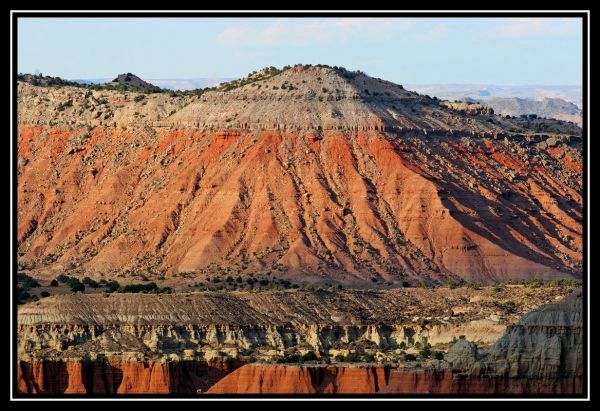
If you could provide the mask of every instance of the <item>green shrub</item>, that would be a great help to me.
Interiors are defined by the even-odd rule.
[[[317,360],[318,358],[314,352],[312,351],[308,351],[307,353],[303,354],[300,358],[300,359],[302,362],[313,361]]]
[[[27,289],[40,287],[40,286],[39,282],[26,274],[22,273],[18,273],[17,276],[17,281],[21,283],[22,287]]]
[[[467,287],[469,289],[476,290],[480,290],[483,288],[479,285],[474,283],[472,284],[468,284]]]
[[[20,287],[17,287],[17,300],[19,304],[23,302],[31,297],[30,293],[26,291],[26,290]]]
[[[372,354],[365,354],[362,359],[365,362],[375,362],[375,356]]]
[[[404,355],[404,360],[407,361],[414,361],[416,360],[416,356],[412,354],[408,353]]]
[[[77,280],[78,281],[75,281],[71,282],[70,287],[71,291],[74,292],[84,292],[85,290],[85,285]]]
[[[419,355],[424,358],[428,358],[430,357],[432,353],[430,348],[428,347],[426,347],[419,351]]]
[[[87,285],[90,287],[95,289],[99,287],[99,283],[92,279],[88,277],[84,277],[83,281],[83,284]]]
[[[544,280],[540,279],[532,279],[534,280],[530,280],[524,284],[526,286],[530,288],[539,288],[543,286],[544,286]]]
[[[59,284],[57,280],[55,279],[50,282],[50,286],[55,287],[57,287]]]
[[[345,356],[344,361],[347,362],[359,362],[361,358],[359,354],[355,352],[352,352]]]
[[[111,280],[106,283],[106,289],[108,293],[112,293],[117,291],[120,289],[120,285],[117,281],[113,280]]]
[[[444,358],[444,353],[440,351],[436,351],[434,354],[434,358],[438,360],[443,360]]]
[[[50,296],[50,293],[47,291],[43,291],[39,294],[42,295],[40,296],[44,298]]]

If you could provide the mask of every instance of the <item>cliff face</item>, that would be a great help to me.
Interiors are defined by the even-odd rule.
[[[480,354],[465,341],[458,341],[446,356],[448,361],[437,362],[432,361],[419,368],[404,365],[399,367],[385,366],[350,367],[346,366],[314,366],[246,365],[225,377],[211,388],[207,393],[282,393],[289,392],[299,394],[324,393],[458,393],[497,394],[528,393],[574,394],[583,392],[582,317],[581,293],[577,294],[565,301],[526,315],[517,325],[511,326],[503,337],[488,350]]]
[[[321,292],[210,293],[182,295],[88,295],[53,297],[19,307],[18,374],[19,391],[26,393],[193,393],[199,390],[217,393],[310,393],[509,392],[580,392],[582,385],[582,347],[581,298],[577,292],[565,301],[526,315],[503,335],[508,321],[526,307],[554,300],[570,290],[531,289],[526,292],[515,286],[512,291],[434,290],[400,290],[380,292]],[[446,345],[460,335],[484,345],[497,341],[491,348],[479,352],[473,344],[460,340],[449,349],[444,361],[432,360],[405,363],[401,343],[410,352],[418,352],[417,344]],[[311,351],[335,361],[330,365],[291,366],[263,364],[249,364],[236,369],[246,361],[273,361],[273,356]],[[334,360],[335,355],[349,352],[368,353],[385,365],[350,365]],[[504,313],[498,311],[499,302],[509,297],[517,303]],[[469,304],[472,311],[459,312]],[[455,313],[442,308],[452,306]]]
[[[130,294],[53,296],[18,307],[18,348],[20,356],[34,359],[83,358],[95,359],[92,355],[110,355],[114,353],[128,353],[138,360],[160,357],[172,357],[183,360],[210,360],[222,351],[233,357],[251,354],[266,359],[290,349],[307,349],[324,354],[353,346],[373,349],[391,358],[401,343],[409,348],[426,341],[432,344],[447,344],[460,335],[484,344],[493,344],[502,334],[508,324],[515,322],[524,312],[560,297],[572,290],[573,286],[527,289],[513,285],[500,291],[489,288],[482,290],[458,289],[401,289],[382,291],[278,291],[253,293],[233,292],[222,293],[216,292],[163,295]]]
[[[575,137],[513,134],[509,120],[486,113],[460,111],[382,80],[330,70],[300,68],[226,92],[208,92],[199,97],[139,94],[19,85],[18,198],[18,261],[38,267],[34,275],[49,278],[65,271],[100,278],[134,271],[153,281],[167,280],[179,285],[200,281],[228,270],[236,275],[263,274],[298,282],[334,282],[363,285],[458,281],[494,282],[515,278],[580,277],[582,217],[581,140]]]
[[[104,358],[96,361],[82,360],[35,360],[31,362],[21,361],[18,365],[18,388],[21,393],[34,394],[168,394],[172,393],[187,394],[195,394],[206,390],[224,376],[239,366],[237,361],[188,361],[164,362],[124,361],[118,357],[114,358]]]

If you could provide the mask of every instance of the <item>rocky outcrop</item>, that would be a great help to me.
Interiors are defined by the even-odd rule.
[[[143,80],[137,76],[131,73],[125,73],[123,74],[119,74],[116,78],[109,82],[105,83],[106,85],[111,86],[119,86],[123,87],[127,89],[143,91],[149,89],[158,89],[157,87]]]
[[[389,368],[373,366],[359,367],[297,366],[265,365],[251,365],[244,366],[227,376],[208,390],[207,394],[255,393],[266,394],[346,394],[377,393],[384,386],[389,375]]]
[[[583,316],[582,293],[580,289],[562,302],[547,306],[526,315],[515,325],[510,327],[504,336],[497,341],[488,351],[484,352],[481,359],[468,368],[469,375],[480,377],[492,376],[521,381],[531,390],[537,389],[543,392],[581,392],[583,384]]]
[[[507,325],[498,324],[491,334],[488,324],[486,337],[497,342],[486,349],[467,341],[482,335],[481,322],[472,318],[453,319],[454,326],[440,318],[427,317],[420,325],[414,321],[386,324],[396,313],[417,310],[423,315],[435,312],[436,304],[447,305],[443,292],[433,297],[434,290],[416,290],[416,295],[385,295],[391,293],[342,293],[315,300],[308,293],[297,292],[288,299],[282,294],[248,295],[245,304],[222,295],[155,296],[125,295],[106,297],[87,295],[49,298],[22,306],[19,313],[18,354],[18,388],[23,393],[189,393],[202,392],[223,393],[579,393],[583,386],[581,294],[577,290],[563,302],[546,306],[525,316],[498,338]],[[414,346],[428,342],[438,348],[456,339],[461,336],[441,360],[419,358],[415,361],[405,361],[398,347],[401,342],[409,352],[419,353]],[[276,356],[314,351],[322,359],[327,357],[331,364],[295,365],[265,364]],[[350,364],[338,361],[334,354],[344,352],[371,353],[378,363]],[[486,307],[493,306],[484,294],[470,298],[476,312],[487,316]],[[429,313],[417,302],[419,298],[431,301]],[[344,314],[336,303],[349,307]],[[556,298],[546,293],[546,301]],[[409,306],[399,303],[413,300]],[[259,360],[264,363],[242,364]],[[218,317],[224,324],[214,324]],[[519,302],[518,294],[511,297]]]
[[[526,289],[514,285],[499,291],[489,288],[483,290],[457,289],[400,289],[383,291],[278,291],[251,293],[210,292],[166,295],[126,294],[93,294],[54,296],[19,306],[18,319],[18,348],[21,358],[42,359],[87,358],[95,361],[97,355],[109,356],[115,353],[126,353],[136,360],[149,360],[157,357],[181,360],[211,360],[217,357],[249,357],[266,360],[290,351],[302,353],[307,350],[334,356],[340,350],[371,350],[385,360],[402,357],[400,346],[410,349],[421,344],[447,344],[462,335],[471,340],[488,345],[496,341],[510,324],[526,311],[565,295],[573,286]]]
[[[248,364],[216,391],[246,383],[246,390],[267,389],[252,379],[258,375],[270,390],[287,390],[288,385],[276,386],[278,380],[287,381],[298,390],[317,385],[312,392],[361,392],[357,385],[370,392],[379,392],[395,385],[408,386],[412,374],[426,388],[427,382],[467,376],[518,379],[542,373],[562,382],[564,375],[576,375],[582,368],[561,365],[562,358],[574,363],[582,351],[571,348],[582,343],[576,336],[578,329],[566,323],[563,328],[542,326],[536,316],[527,316],[506,335],[530,336],[498,341],[490,353],[483,356],[469,342],[461,340],[449,350],[446,362],[418,360],[419,367],[361,366],[348,369],[336,356],[352,353],[383,363],[404,364],[404,351],[415,353],[427,342],[441,351],[460,336],[487,347],[500,337],[508,325],[528,309],[561,297],[573,290],[571,286],[528,289],[516,286],[502,290],[440,289],[416,289],[377,291],[214,293],[155,295],[133,294],[56,296],[19,306],[18,325],[19,390],[29,393],[152,393],[205,391],[226,374],[246,362],[272,362],[277,358],[313,352],[321,359],[331,360],[332,366],[285,367]],[[545,321],[555,323],[563,317],[551,313]],[[540,360],[534,347],[542,347],[545,356]],[[522,370],[515,374],[500,374],[500,370]],[[557,331],[564,340],[557,351]],[[582,320],[573,316],[572,323]],[[505,306],[502,301],[515,301]]]
[[[563,302],[545,307],[526,316],[517,324],[509,328],[505,335],[486,352],[478,353],[474,344],[460,339],[450,350],[444,361],[436,362],[432,361],[418,366],[318,366],[246,365],[225,377],[211,388],[208,393],[287,393],[301,394],[324,393],[392,393],[396,394],[421,393],[532,394],[548,393],[555,394],[582,394],[583,390],[582,296],[580,292]]]
[[[18,392],[31,394],[194,394],[205,391],[216,382],[239,366],[239,362],[233,361],[162,361],[158,362],[148,361],[124,361],[116,356],[93,361],[82,359],[20,361],[17,368]]]

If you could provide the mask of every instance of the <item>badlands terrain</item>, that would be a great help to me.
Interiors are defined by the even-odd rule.
[[[581,290],[569,285],[530,288],[521,285],[479,289],[401,289],[381,291],[310,291],[214,292],[161,295],[130,294],[54,296],[20,306],[18,320],[18,389],[24,393],[49,394],[161,393],[194,394],[202,392],[227,393],[292,393],[447,392],[473,392],[582,392]],[[401,375],[396,383],[390,372]]]
[[[332,283],[375,286],[428,283],[491,282],[532,278],[581,278],[582,259],[582,168],[580,128],[566,122],[538,119],[507,119],[477,104],[443,102],[406,91],[402,86],[357,73],[328,67],[296,66],[274,75],[260,71],[242,81],[197,94],[123,92],[72,87],[39,87],[20,81],[18,91],[18,258],[22,269],[48,280],[66,271],[75,275],[128,281],[143,278],[181,286],[216,276],[271,276],[299,283]]]
[[[403,86],[338,67],[300,65],[279,70],[271,67],[213,88],[182,92],[164,92],[128,72],[103,85],[81,85],[28,75],[18,77],[17,199],[18,307],[17,389],[24,394],[108,394],[123,393],[202,394],[297,393],[581,393],[583,389],[581,304],[583,205],[581,128],[570,122],[539,118],[501,116],[482,104],[444,101],[405,90]]]

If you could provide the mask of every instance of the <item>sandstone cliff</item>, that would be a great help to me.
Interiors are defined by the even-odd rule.
[[[480,354],[470,343],[460,340],[448,353],[449,362],[430,362],[421,366],[312,366],[246,365],[228,375],[209,389],[208,393],[289,393],[302,394],[325,393],[355,394],[360,393],[392,393],[396,394],[433,393],[518,394],[524,393],[583,394],[583,380],[582,299],[580,291],[567,300],[526,315],[518,324],[511,326],[503,337],[488,350]]]
[[[401,384],[407,388],[393,388],[399,392],[409,389],[412,377],[424,390],[434,384],[467,375],[471,378],[506,378],[512,381],[543,374],[563,385],[564,375],[578,376],[582,365],[573,367],[581,353],[581,317],[566,311],[562,305],[541,310],[542,316],[528,315],[515,326],[511,326],[524,312],[560,298],[574,289],[567,287],[528,289],[508,287],[501,291],[460,289],[374,291],[223,293],[156,295],[81,295],[52,297],[18,307],[18,382],[21,393],[187,393],[206,390],[227,374],[246,362],[272,362],[275,357],[312,352],[336,365],[327,367],[245,366],[214,390],[232,389],[232,380],[248,386],[239,392],[253,392],[259,383],[250,381],[257,376],[270,387],[266,392],[283,392],[288,385],[278,387],[277,380],[303,380],[302,385],[292,384],[307,392],[364,392],[379,392]],[[460,336],[488,347],[501,337],[508,325],[510,332],[496,343],[489,354],[466,356],[460,349],[462,342],[452,347],[447,355],[457,373],[444,362],[419,360],[419,369],[404,360],[404,351],[415,353],[426,343],[443,350]],[[379,365],[346,368],[348,363],[339,362],[336,356],[350,353],[369,354]],[[536,347],[542,347],[545,356],[540,358]],[[385,364],[404,364],[399,368]],[[581,382],[573,377],[574,387]],[[562,320],[562,328],[555,326]]]
[[[159,361],[125,361],[117,356],[93,360],[76,360],[58,361],[48,360],[20,361],[17,367],[18,389],[20,393],[35,394],[195,394],[205,391],[220,379],[240,365],[234,361],[179,361],[175,362]]]

